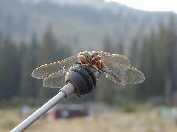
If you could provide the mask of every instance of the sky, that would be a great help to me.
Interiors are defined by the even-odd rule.
[[[130,7],[134,7],[132,8],[148,11],[172,11],[177,13],[177,0],[104,0],[107,2],[112,2],[110,1],[117,2],[128,6]]]

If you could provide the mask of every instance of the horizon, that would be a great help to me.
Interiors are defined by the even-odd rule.
[[[109,3],[110,2],[114,2],[125,5],[132,8],[145,11],[159,11],[157,12],[162,11],[162,12],[166,11],[170,11],[176,13],[177,13],[177,1],[169,0],[168,1],[166,0],[162,1],[158,0],[135,0],[137,1],[133,0],[104,0],[104,1]]]
[[[73,0],[64,1],[60,0],[49,0],[55,2],[62,3],[64,2],[65,4],[69,2],[69,3],[76,4],[89,4],[93,3],[91,4],[96,4],[98,7],[101,2],[110,3],[112,2],[126,6],[130,8],[142,11],[153,12],[172,12],[177,13],[177,1],[169,0],[168,1],[166,0],[162,1],[158,0],[135,0],[137,1],[133,0],[96,0],[98,1],[91,0],[93,1],[89,0],[80,1],[76,3],[75,2],[76,0],[75,1]],[[38,2],[42,0],[40,0],[33,0],[33,2]],[[29,0],[27,0],[20,0],[24,2],[27,1]]]

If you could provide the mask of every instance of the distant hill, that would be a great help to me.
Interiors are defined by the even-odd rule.
[[[68,0],[68,3],[64,0],[55,0],[51,1],[47,0],[0,0],[0,32],[6,34],[10,34],[16,41],[23,40],[28,41],[32,34],[36,33],[38,36],[40,38],[48,27],[53,27],[54,32],[59,40],[63,43],[75,48],[77,50],[89,48],[100,48],[102,45],[102,41],[105,36],[109,36],[113,44],[122,43],[126,44],[130,44],[133,39],[137,37],[142,38],[149,35],[151,30],[157,31],[160,23],[167,25],[169,18],[172,13],[168,12],[146,12],[137,10],[115,3],[106,3],[102,0]]]

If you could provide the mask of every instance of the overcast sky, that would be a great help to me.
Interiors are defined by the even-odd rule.
[[[138,9],[149,11],[172,11],[177,13],[177,0],[106,0],[104,1],[111,2],[109,1],[120,2],[118,3],[124,4],[130,7],[132,7]]]

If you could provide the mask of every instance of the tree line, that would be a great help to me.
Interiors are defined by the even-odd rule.
[[[48,29],[44,35],[41,41],[38,40],[35,35],[32,36],[31,41],[27,43],[23,41],[19,44],[15,43],[11,38],[11,36],[3,36],[3,34],[0,35],[0,100],[10,100],[14,98],[15,97],[27,99],[30,98],[36,98],[40,97],[41,99],[44,98],[50,97],[55,90],[50,90],[46,88],[42,88],[40,82],[35,79],[31,77],[31,73],[35,67],[36,67],[42,64],[47,63],[61,59],[71,55],[71,49],[57,40],[51,29]]]
[[[131,44],[128,51],[128,55],[132,64],[133,64],[145,73],[146,79],[144,83],[140,85],[134,86],[128,86],[128,88],[119,90],[111,81],[105,79],[104,81],[98,82],[98,86],[94,92],[87,96],[80,99],[84,101],[85,100],[98,101],[106,102],[111,104],[121,100],[130,100],[134,99],[145,100],[154,97],[160,97],[168,103],[171,104],[175,103],[175,99],[177,90],[177,85],[176,81],[177,77],[177,33],[176,28],[175,21],[172,16],[170,22],[167,26],[160,25],[160,29],[158,32],[152,31],[151,36],[144,38],[143,42],[138,42],[138,35]],[[7,100],[11,101],[15,97],[25,99],[32,98],[34,99],[39,98],[42,100],[50,97],[57,93],[57,89],[52,89],[42,88],[41,81],[34,79],[30,76],[32,71],[35,67],[45,63],[51,62],[60,59],[70,56],[72,54],[72,50],[64,44],[57,39],[50,28],[45,32],[45,33],[40,41],[37,39],[35,34],[31,37],[31,41],[27,43],[23,41],[19,44],[15,43],[11,38],[11,36],[0,34],[0,101]],[[108,35],[103,38],[103,50],[110,52],[125,54],[125,47],[123,43],[118,43],[113,45],[109,35]]]
[[[131,45],[128,50],[128,56],[132,64],[137,67],[145,74],[146,79],[143,84],[132,86],[128,86],[128,88],[124,89],[115,90],[114,85],[110,82],[102,83],[101,87],[102,87],[103,91],[102,89],[100,93],[99,92],[97,97],[106,102],[111,103],[115,103],[123,100],[123,102],[134,100],[148,101],[154,98],[154,101],[158,99],[162,102],[166,104],[171,105],[177,104],[177,58],[177,31],[176,22],[172,14],[169,19],[169,22],[166,27],[164,24],[160,24],[159,31],[152,30],[150,36],[144,38],[143,42],[139,42],[138,36],[132,41]],[[111,42],[106,39],[103,43],[104,50],[111,51],[117,51],[126,55],[125,50],[126,49],[124,45],[119,43],[116,47],[111,46]]]

